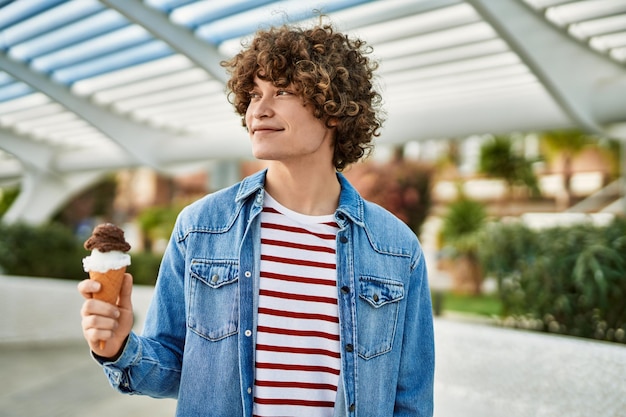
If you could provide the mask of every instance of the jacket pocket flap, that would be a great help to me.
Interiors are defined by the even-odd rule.
[[[210,261],[199,259],[192,260],[190,271],[192,276],[200,280],[212,288],[217,288],[230,283],[236,281],[238,277],[238,269],[235,265],[223,263],[217,263],[214,261]]]
[[[359,296],[365,300],[374,307],[378,308],[388,303],[399,301],[404,297],[404,284],[401,282],[376,277],[362,276],[360,279],[360,292]]]

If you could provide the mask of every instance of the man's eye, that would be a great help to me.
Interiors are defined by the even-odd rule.
[[[249,95],[250,99],[256,99],[260,97],[260,94],[256,92],[250,92]]]
[[[279,96],[292,95],[293,93],[287,90],[278,90],[275,94]]]

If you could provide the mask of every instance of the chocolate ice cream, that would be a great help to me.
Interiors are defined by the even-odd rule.
[[[123,230],[117,226],[111,223],[105,223],[97,226],[93,231],[92,235],[85,241],[84,245],[85,249],[90,250],[96,249],[102,252],[118,251],[123,252],[129,252],[131,246],[125,239]]]

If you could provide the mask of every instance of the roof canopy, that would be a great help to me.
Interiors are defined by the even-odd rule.
[[[396,143],[445,137],[578,127],[590,132],[626,138],[626,0],[310,0],[238,0],[216,1],[172,0],[0,0],[0,182],[21,181],[20,200],[6,217],[10,220],[41,221],[41,210],[30,212],[40,197],[53,207],[109,170],[143,165],[166,171],[182,165],[249,156],[247,136],[225,95],[226,73],[218,62],[235,54],[257,29],[287,23],[310,25],[320,22],[320,13],[337,28],[368,41],[380,63],[379,81],[388,117],[379,142]]]

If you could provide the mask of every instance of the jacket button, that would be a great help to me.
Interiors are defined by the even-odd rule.
[[[348,242],[348,238],[345,236],[341,236],[340,238],[340,242],[345,244],[346,243]]]
[[[354,412],[356,407],[355,408],[355,404],[354,403],[350,405],[349,410],[350,412]]]
[[[352,344],[347,344],[345,348],[347,352],[353,352],[354,350],[354,348]]]
[[[211,280],[214,284],[215,283],[219,280],[219,276],[216,274],[212,276]]]
[[[345,286],[341,287],[341,292],[344,294],[348,294],[350,292],[350,288],[348,286]]]
[[[250,275],[252,275],[250,271],[245,271],[244,276],[248,278],[252,276]]]
[[[376,302],[380,301],[379,300],[379,298],[378,294],[374,294],[373,296],[373,300]]]

